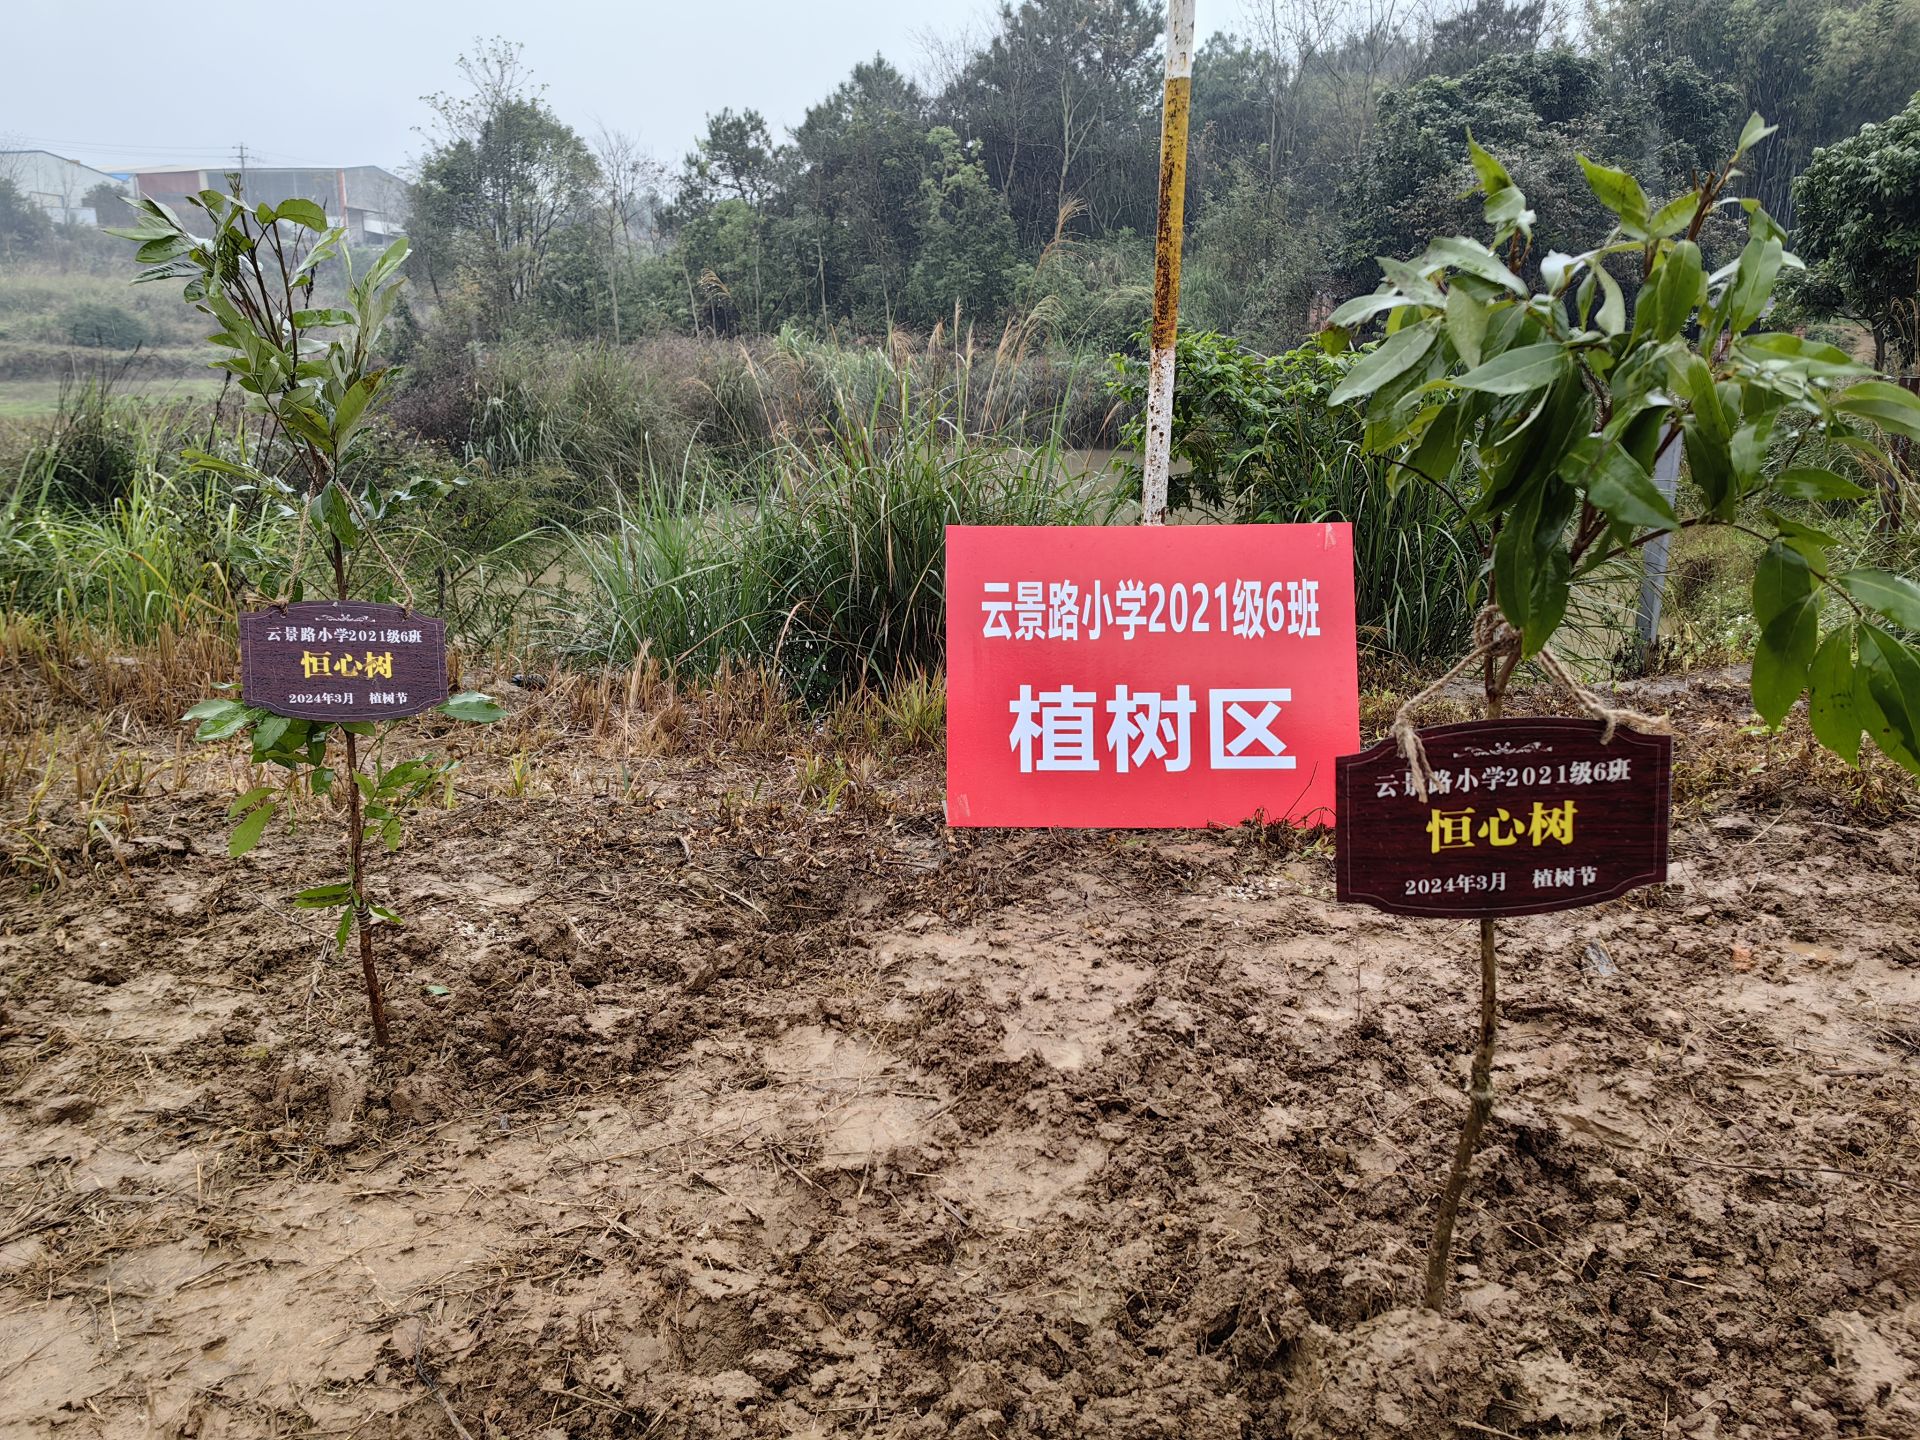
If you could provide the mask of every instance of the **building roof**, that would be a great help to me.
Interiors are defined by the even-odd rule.
[[[110,182],[122,177],[99,168],[41,148],[0,148],[0,156],[14,156],[37,155],[98,175],[102,181]]]

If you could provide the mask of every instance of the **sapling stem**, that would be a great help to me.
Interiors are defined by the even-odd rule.
[[[1480,920],[1480,1005],[1478,1039],[1470,1073],[1469,1105],[1439,1205],[1428,1252],[1424,1305],[1436,1311],[1444,1310],[1451,1273],[1451,1245],[1458,1213],[1479,1140],[1493,1107],[1491,1072],[1497,1035],[1496,921],[1491,917]],[[1502,717],[1506,687],[1519,658],[1517,649],[1506,655],[1488,654],[1484,669],[1487,719],[1496,720]]]
[[[1442,1195],[1428,1252],[1425,1306],[1436,1311],[1444,1309],[1451,1269],[1450,1254],[1455,1223],[1478,1141],[1492,1110],[1491,1069],[1497,1032],[1495,920],[1484,917],[1480,922],[1481,988],[1479,1036],[1471,1071],[1469,1109],[1459,1137],[1447,1182]]]
[[[383,991],[375,961],[370,916],[364,892],[363,855],[363,833],[361,799],[356,777],[357,763],[356,735],[349,733],[345,735],[347,792],[349,803],[349,856],[353,923],[358,935],[361,962],[376,1044],[385,1049],[390,1043]]]
[[[384,1049],[391,1044],[383,991],[374,955],[370,913],[365,896],[363,860],[363,824],[361,796],[357,780],[357,736],[350,731],[344,733],[346,791],[348,799],[348,851],[350,875],[352,923],[357,933],[364,982],[377,1047]],[[332,540],[332,559],[338,599],[349,599],[342,545],[337,537]]]

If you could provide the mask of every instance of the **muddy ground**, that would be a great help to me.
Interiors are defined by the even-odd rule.
[[[935,756],[861,763],[830,813],[796,778],[806,740],[736,747],[684,719],[667,753],[619,758],[555,720],[537,766],[481,755],[382,873],[407,928],[382,934],[397,1045],[372,1052],[355,975],[287,896],[332,865],[328,820],[224,858],[234,765],[182,765],[166,733],[117,741],[157,757],[106,828],[51,793],[14,828],[0,964],[0,1436],[813,1437],[1870,1436],[1920,1436],[1920,815],[1883,764],[1863,783],[1786,737],[1750,734],[1740,688],[1711,680],[1681,689],[1674,883],[1590,910],[1505,924],[1499,1099],[1459,1231],[1453,1313],[1415,1310],[1433,1199],[1459,1123],[1477,994],[1473,928],[1336,906],[1328,844],[1261,832],[1070,834],[946,831]]]

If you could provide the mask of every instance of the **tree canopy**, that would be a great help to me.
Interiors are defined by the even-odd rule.
[[[1151,274],[1163,9],[1147,0],[1003,0],[976,41],[947,48],[918,76],[877,55],[864,61],[785,132],[753,108],[717,110],[675,171],[635,163],[632,141],[586,143],[524,73],[517,47],[494,41],[461,62],[465,91],[431,98],[441,124],[419,168],[414,267],[478,336],[541,323],[581,332],[765,333],[793,324],[821,330],[1021,322],[1070,344],[1116,343],[1143,319]],[[1378,257],[1411,258],[1439,222],[1462,230],[1472,217],[1466,137],[1501,155],[1544,219],[1536,257],[1592,231],[1604,220],[1578,159],[1630,170],[1664,196],[1708,173],[1755,109],[1778,121],[1778,133],[1728,184],[1804,234],[1812,274],[1796,294],[1816,312],[1859,319],[1890,345],[1903,231],[1870,237],[1856,218],[1900,163],[1901,112],[1920,73],[1920,0],[1591,0],[1575,25],[1543,0],[1444,0],[1419,10],[1334,0],[1278,0],[1253,13],[1247,33],[1211,35],[1196,55],[1184,319],[1273,351],[1304,340],[1340,293],[1364,284]],[[1700,236],[1709,258],[1740,241],[1731,217],[1718,217]]]

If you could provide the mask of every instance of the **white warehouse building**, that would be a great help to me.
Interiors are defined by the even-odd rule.
[[[42,208],[54,222],[93,225],[123,223],[129,216],[98,216],[94,207],[85,203],[87,195],[101,185],[110,186],[130,198],[136,193],[133,182],[44,150],[0,150],[0,180],[10,180],[28,201]]]

